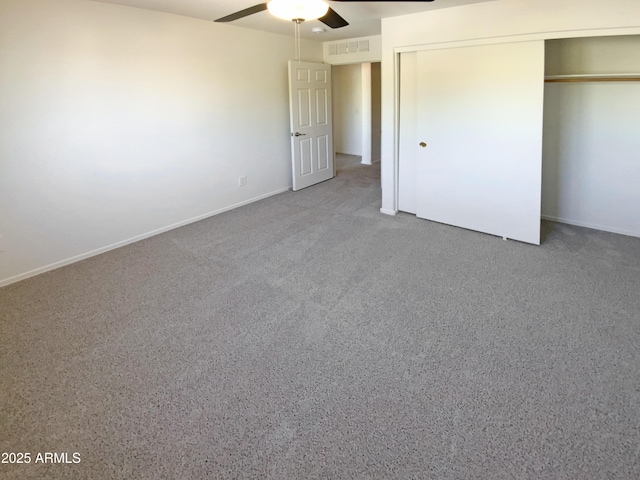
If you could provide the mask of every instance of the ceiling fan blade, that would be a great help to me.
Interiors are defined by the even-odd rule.
[[[262,11],[267,10],[267,3],[262,3],[242,10],[221,18],[214,21],[217,22],[229,22],[251,15]]]
[[[349,25],[349,23],[331,8],[329,8],[326,14],[322,17],[317,19],[331,28],[335,29],[336,28],[340,28]]]

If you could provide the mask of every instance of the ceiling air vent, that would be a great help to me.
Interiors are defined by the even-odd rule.
[[[370,52],[370,44],[369,40],[361,40],[359,41],[354,41],[343,43],[334,43],[328,45],[328,55],[338,55],[355,53],[362,52]]]

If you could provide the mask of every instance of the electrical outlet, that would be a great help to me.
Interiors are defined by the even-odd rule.
[[[238,181],[238,185],[241,186],[245,186],[247,184],[247,180],[246,176],[240,176]]]

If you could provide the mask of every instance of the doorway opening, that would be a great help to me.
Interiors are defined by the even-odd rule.
[[[358,163],[364,165],[372,165],[380,162],[381,130],[381,101],[380,62],[373,63],[360,63],[341,65],[333,65],[332,68],[334,149],[336,153],[336,175],[341,166],[346,167],[353,166]]]

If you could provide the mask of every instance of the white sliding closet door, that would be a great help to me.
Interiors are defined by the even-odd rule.
[[[416,214],[416,190],[417,186],[416,171],[416,146],[418,142],[416,133],[417,123],[417,115],[416,94],[417,82],[416,69],[417,61],[416,56],[417,52],[405,52],[400,55],[400,85],[399,108],[399,135],[398,156],[399,160],[398,181],[398,210],[409,213]]]
[[[544,41],[535,41],[421,51],[417,52],[417,142],[423,142],[426,146],[416,145],[416,207],[418,217],[534,244],[540,244],[541,169],[544,75]]]

